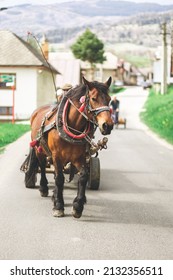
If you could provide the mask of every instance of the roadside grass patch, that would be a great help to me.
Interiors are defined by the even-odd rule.
[[[120,87],[113,85],[111,85],[110,90],[110,96],[117,94],[126,90],[125,89],[124,87]]]
[[[144,107],[145,111],[140,113],[141,120],[153,131],[159,135],[170,143],[173,144],[173,87],[169,87],[168,89],[168,93],[164,95],[157,94],[156,95],[152,88],[152,91],[151,89],[149,95]]]
[[[6,145],[11,143],[18,139],[21,136],[25,133],[30,130],[30,125],[24,124],[20,124],[4,123],[0,123],[0,153],[2,153]]]

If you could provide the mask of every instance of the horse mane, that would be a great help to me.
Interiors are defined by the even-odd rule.
[[[81,84],[79,85],[78,85],[72,88],[67,92],[66,96],[72,100],[74,101],[79,100],[84,94],[85,96],[88,90],[88,87],[86,85],[82,84]],[[107,86],[106,85],[106,84],[96,81],[92,81],[94,82],[90,82],[93,86],[95,88],[99,91],[100,91],[106,95],[109,91]]]
[[[81,96],[85,95],[87,90],[87,87],[83,84],[79,85],[77,85],[69,90],[66,95],[66,96],[72,100],[73,101],[79,100]]]

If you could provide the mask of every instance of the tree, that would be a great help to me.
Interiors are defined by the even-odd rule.
[[[94,69],[94,64],[96,63],[100,63],[102,64],[106,59],[104,56],[104,44],[99,40],[97,36],[88,29],[86,29],[86,30],[77,40],[71,47],[71,49],[75,57],[82,60],[83,61],[88,61],[91,65],[92,73],[92,77],[93,79]]]

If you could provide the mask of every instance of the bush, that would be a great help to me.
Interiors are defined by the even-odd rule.
[[[26,132],[30,130],[30,125],[17,124],[7,123],[0,123],[0,148],[3,147],[8,144],[11,143],[16,140]]]
[[[172,119],[173,113],[173,88],[171,85],[168,89],[168,93],[164,95],[156,95],[153,89],[150,90],[149,96],[145,105],[145,107],[146,111],[141,113],[141,118],[148,127],[155,132],[165,139],[169,142],[173,144],[173,123]]]

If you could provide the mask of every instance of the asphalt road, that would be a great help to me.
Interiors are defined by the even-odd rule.
[[[38,189],[25,189],[24,184],[24,174],[19,171],[20,166],[28,150],[30,135],[26,134],[14,143],[8,146],[5,153],[0,158],[0,260],[44,259],[60,260],[92,260],[110,260],[148,260],[165,260],[173,258],[173,148],[154,136],[139,120],[139,112],[142,108],[148,93],[139,88],[131,88],[119,95],[120,103],[120,115],[127,118],[127,127],[125,130],[122,125],[109,136],[108,149],[100,152],[99,156],[101,164],[101,182],[99,191],[87,190],[87,202],[81,219],[74,219],[71,215],[72,202],[76,194],[76,184],[66,184],[64,192],[66,217],[62,218],[53,218],[52,213],[52,204],[51,197],[53,186],[53,176],[49,174],[50,186],[50,193],[48,198],[41,198]]]

